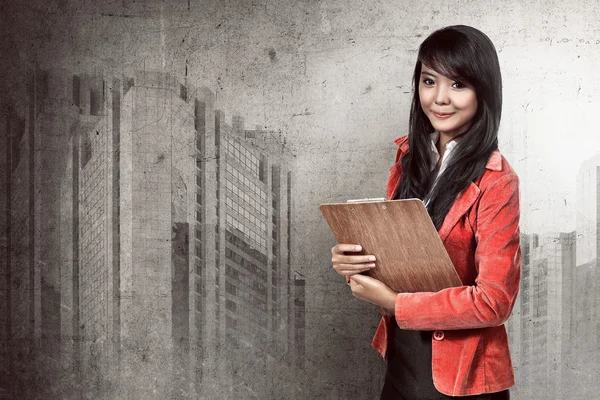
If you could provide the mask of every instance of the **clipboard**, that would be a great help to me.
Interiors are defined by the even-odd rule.
[[[363,201],[361,202],[320,204],[320,209],[338,242],[362,245],[362,251],[350,253],[356,255],[375,255],[376,268],[361,273],[378,279],[397,292],[436,292],[445,288],[461,286],[462,283],[434,225],[421,199],[410,199],[375,201]],[[385,309],[379,308],[386,315]]]

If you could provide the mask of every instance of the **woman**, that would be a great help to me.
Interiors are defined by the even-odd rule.
[[[387,199],[419,198],[423,201],[464,286],[445,289],[438,292],[396,293],[380,281],[360,273],[378,267],[374,256],[351,254],[361,250],[356,244],[339,244],[332,248],[333,269],[346,277],[354,296],[392,311],[395,315],[382,317],[372,344],[388,362],[381,399],[445,399],[461,396],[470,399],[509,399],[508,388],[515,384],[504,323],[510,315],[518,292],[520,277],[519,184],[517,175],[498,150],[497,135],[501,117],[502,85],[498,58],[493,44],[485,34],[471,27],[459,25],[447,27],[432,33],[420,46],[413,79],[414,92],[410,115],[409,134],[395,140],[398,147],[395,165],[391,168],[387,186]]]

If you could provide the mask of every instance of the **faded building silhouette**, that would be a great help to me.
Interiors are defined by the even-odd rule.
[[[517,398],[535,399],[558,398],[594,398],[600,389],[600,385],[596,377],[596,372],[600,366],[597,336],[589,332],[598,332],[598,311],[600,304],[597,264],[599,228],[598,209],[600,155],[583,162],[577,178],[577,230],[569,233],[522,234],[521,240],[522,258],[522,272],[520,292],[512,314],[507,325],[517,380],[514,392]]]
[[[584,369],[578,380],[587,390],[585,395],[594,396],[600,392],[600,383],[597,378],[597,372],[600,368],[600,317],[600,275],[598,262],[600,251],[600,173],[600,153],[581,163],[576,180],[576,218],[577,240],[576,271],[577,290],[575,312],[575,341],[578,359]]]
[[[2,112],[2,204],[2,277],[1,337],[0,398],[165,398],[169,399],[299,397],[302,381],[292,379],[300,374],[304,356],[304,282],[290,266],[292,187],[292,156],[271,131],[245,130],[240,116],[229,126],[222,112],[215,109],[212,92],[183,84],[167,73],[140,71],[129,77],[103,73],[92,75],[36,70],[32,72],[27,94],[7,105]]]
[[[562,398],[563,383],[569,380],[573,370],[580,367],[575,363],[573,340],[573,310],[575,302],[575,232],[559,233],[533,234],[522,234],[521,242],[522,252],[522,274],[520,292],[507,326],[516,374],[517,384],[513,390],[518,398],[544,399],[554,396]]]

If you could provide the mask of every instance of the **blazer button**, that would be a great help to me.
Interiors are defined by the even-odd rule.
[[[438,330],[433,333],[433,337],[434,339],[439,341],[444,339],[444,332]]]

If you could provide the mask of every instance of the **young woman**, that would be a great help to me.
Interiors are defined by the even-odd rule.
[[[504,323],[511,313],[519,288],[521,264],[519,222],[519,183],[517,175],[498,150],[497,135],[501,118],[502,84],[497,54],[490,38],[475,28],[461,25],[447,27],[432,33],[420,46],[413,79],[414,93],[411,109],[408,135],[394,140],[398,147],[395,163],[390,170],[386,199],[422,198],[464,286],[445,289],[438,292],[396,293],[380,281],[359,273],[378,267],[374,256],[354,254],[361,249],[358,244],[339,244],[332,248],[332,261],[335,271],[345,276],[354,296],[392,311],[395,315],[382,317],[372,344],[388,362],[381,399],[446,399],[460,396],[466,399],[509,399],[508,388],[514,384],[514,376]]]

